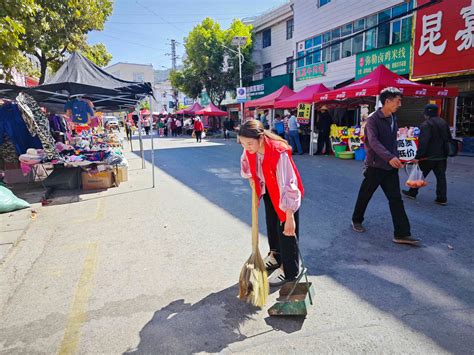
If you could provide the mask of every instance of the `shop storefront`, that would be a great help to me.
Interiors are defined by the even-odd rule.
[[[463,150],[470,153],[474,153],[474,42],[472,38],[472,17],[474,13],[474,7],[471,0],[460,0],[456,1],[444,1],[428,7],[418,12],[415,23],[414,53],[412,63],[413,70],[410,78],[437,86],[448,87],[457,87],[460,95],[454,100],[441,100],[437,103],[441,105],[443,109],[442,115],[447,119],[455,134],[463,140]],[[417,4],[422,5],[429,2],[429,0],[419,0]]]

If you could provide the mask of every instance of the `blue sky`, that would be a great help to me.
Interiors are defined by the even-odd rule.
[[[285,0],[239,0],[235,1],[223,0],[174,0],[170,1],[154,0],[115,0],[113,12],[106,23],[104,31],[89,33],[88,38],[89,43],[94,44],[100,42],[104,43],[113,57],[111,64],[118,62],[124,62],[148,64],[153,64],[155,69],[162,69],[171,67],[171,57],[165,53],[170,53],[170,39],[175,39],[182,44],[177,46],[177,54],[181,56],[184,52],[183,39],[192,29],[196,25],[208,16],[219,22],[223,28],[227,28],[231,22],[233,18],[242,18],[257,15],[269,9],[280,5],[286,2]]]

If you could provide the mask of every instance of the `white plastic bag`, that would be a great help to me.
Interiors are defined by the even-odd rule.
[[[205,131],[202,131],[201,139],[202,138],[203,140],[206,136],[206,135]]]
[[[427,186],[427,183],[420,168],[418,164],[406,164],[407,174],[408,172],[408,178],[405,185],[411,188],[418,188],[422,187]],[[410,171],[408,167],[409,165],[413,165]]]

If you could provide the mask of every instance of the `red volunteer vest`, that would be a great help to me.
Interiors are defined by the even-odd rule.
[[[266,188],[276,212],[281,222],[286,221],[286,213],[279,208],[280,200],[280,190],[276,176],[277,166],[281,153],[285,152],[287,153],[298,180],[298,188],[300,191],[303,198],[304,194],[304,189],[301,178],[292,158],[291,149],[281,142],[269,139],[264,136],[265,152],[262,167]],[[257,154],[251,154],[246,150],[246,155],[249,162],[250,170],[256,188],[257,196],[261,197],[261,191],[260,182],[257,176]]]

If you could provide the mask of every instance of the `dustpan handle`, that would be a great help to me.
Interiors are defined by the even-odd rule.
[[[258,219],[258,198],[253,180],[250,184],[251,185],[252,193],[252,249],[254,252],[258,250],[258,238],[259,234]]]

